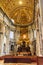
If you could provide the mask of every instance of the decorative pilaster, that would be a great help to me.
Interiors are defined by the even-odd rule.
[[[36,39],[36,55],[39,56],[40,54],[40,35],[39,24],[39,4],[38,2],[36,7],[37,9],[35,14],[35,18],[36,26],[36,36],[37,34]]]
[[[43,0],[39,0],[39,4],[40,10],[40,20],[39,18],[40,22],[40,40],[41,38],[40,43],[40,52],[42,57],[43,55]]]
[[[36,43],[37,41],[36,46],[36,50],[37,56],[43,56],[43,49],[42,44],[43,46],[42,39],[42,8],[41,3],[42,5],[41,1],[43,0],[39,0],[39,3],[37,5],[37,10],[36,14],[37,12],[36,19],[37,17],[36,24],[36,28],[37,34]]]
[[[6,40],[6,54],[10,54],[9,53],[10,45],[9,47],[10,39],[10,30],[8,26],[7,25],[5,30]]]

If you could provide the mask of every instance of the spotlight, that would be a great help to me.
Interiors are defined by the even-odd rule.
[[[20,6],[22,3],[22,1],[19,1]]]

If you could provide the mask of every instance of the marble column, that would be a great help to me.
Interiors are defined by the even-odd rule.
[[[37,17],[36,23],[36,27],[37,35],[36,38],[37,36],[36,41],[36,52],[37,56],[42,56],[42,50],[43,52],[42,47],[42,11],[41,4],[41,0],[39,0],[39,3],[37,5],[37,10],[36,14],[37,12],[36,19]]]
[[[38,9],[39,5],[39,2],[36,7],[37,8],[36,13],[36,36],[37,34],[36,39],[36,55],[39,56],[40,54],[40,37],[39,26],[39,20],[38,15],[39,17],[38,11],[39,7]]]
[[[5,30],[6,38],[6,55],[9,54],[10,54],[10,47],[9,42],[10,44],[10,29],[7,25]]]
[[[18,27],[16,27],[14,31],[14,41],[15,39],[14,44],[14,54],[16,54],[17,50],[18,43],[20,36],[20,28]]]
[[[39,1],[40,13],[41,18],[40,19],[40,40],[41,38],[40,45],[40,52],[42,57],[43,55],[43,0],[39,0]]]
[[[16,41],[19,41],[20,33],[20,27],[17,27],[16,30]]]
[[[1,32],[0,37],[0,55],[3,55],[3,51],[4,39],[5,27],[3,23],[1,23],[1,27],[0,34]]]

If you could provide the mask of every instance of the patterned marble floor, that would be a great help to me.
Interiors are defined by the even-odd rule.
[[[4,61],[2,60],[0,60],[0,65],[38,65],[35,63],[4,63]]]

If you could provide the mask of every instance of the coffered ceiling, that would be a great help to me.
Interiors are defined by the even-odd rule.
[[[34,11],[34,1],[37,2],[37,0],[0,0],[0,6],[8,16],[9,18],[14,20],[14,23],[24,25],[25,24],[29,24],[33,23]]]

